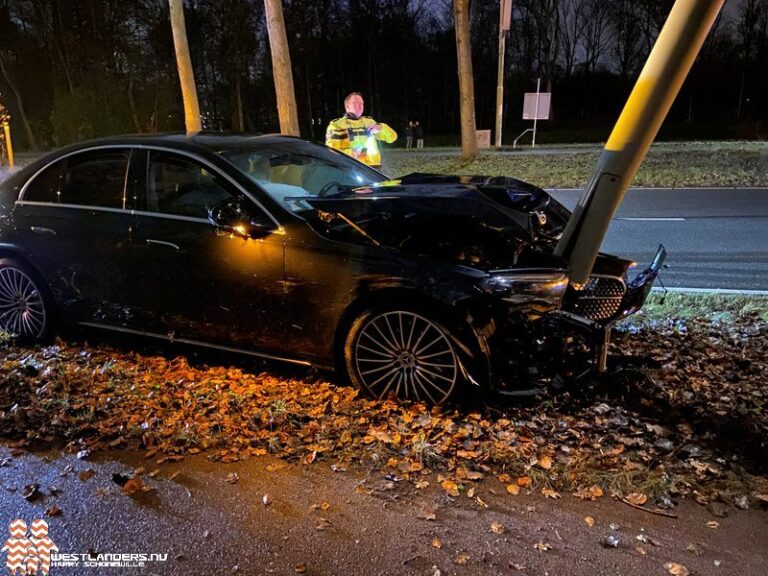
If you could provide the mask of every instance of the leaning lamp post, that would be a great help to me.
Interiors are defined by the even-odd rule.
[[[666,116],[725,0],[677,0],[674,5],[624,108],[603,150],[583,196],[576,207],[556,248],[556,253],[567,261],[572,284],[577,289],[585,285],[611,220]]]
[[[12,168],[15,164],[14,161],[13,149],[10,129],[10,115],[5,107],[4,108],[0,102],[0,127],[3,131],[5,142],[5,146],[9,164]]]

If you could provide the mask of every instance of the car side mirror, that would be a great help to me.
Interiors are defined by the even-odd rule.
[[[242,198],[230,198],[213,205],[208,212],[208,219],[218,230],[245,238],[251,238],[256,239],[265,237],[277,229],[277,226],[263,215],[255,216],[253,211]]]

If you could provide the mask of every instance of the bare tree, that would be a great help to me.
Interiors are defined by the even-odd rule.
[[[608,17],[602,0],[587,0],[587,7],[584,28],[583,40],[584,60],[583,65],[585,74],[590,74],[596,70],[606,50],[607,46],[606,34]]]
[[[273,71],[281,133],[299,136],[298,116],[297,111],[290,54],[287,41],[281,0],[265,0],[265,7],[272,59]]]
[[[624,78],[632,76],[642,63],[646,46],[644,42],[645,38],[643,26],[644,18],[642,10],[631,0],[616,0],[606,6],[610,24],[612,41],[612,51],[618,74]]]
[[[201,131],[202,127],[197,93],[187,38],[183,7],[183,0],[169,0],[171,23],[178,70],[184,105],[186,130],[187,134],[195,133]]]
[[[458,71],[460,95],[461,134],[462,148],[462,157],[467,160],[476,156],[478,150],[476,138],[474,87],[472,69],[470,35],[468,0],[453,0],[457,54],[458,58]]]
[[[38,150],[38,146],[28,117],[25,110],[24,101],[20,92],[4,63],[2,52],[0,52],[0,71],[16,97],[16,104],[24,126],[27,136],[29,145],[32,150]]]
[[[588,8],[588,0],[561,0],[558,8],[560,15],[560,48],[562,56],[563,71],[566,78],[572,75],[578,61],[579,49],[583,43],[587,26]]]

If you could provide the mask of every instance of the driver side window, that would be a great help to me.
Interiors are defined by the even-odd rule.
[[[171,153],[150,151],[146,197],[146,210],[157,213],[207,219],[209,209],[218,203],[236,196],[220,178],[192,160]]]

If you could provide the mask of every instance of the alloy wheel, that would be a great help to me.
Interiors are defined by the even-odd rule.
[[[399,310],[378,314],[370,318],[360,332],[354,344],[354,357],[356,369],[362,384],[376,397],[383,398],[392,393],[401,398],[429,401],[434,404],[440,404],[450,397],[460,376],[459,363],[453,346],[445,330],[425,317],[412,312]]]
[[[46,311],[43,298],[33,280],[23,271],[14,267],[2,267],[0,271],[0,328],[14,335],[30,338],[40,338],[44,334],[46,326]]]

